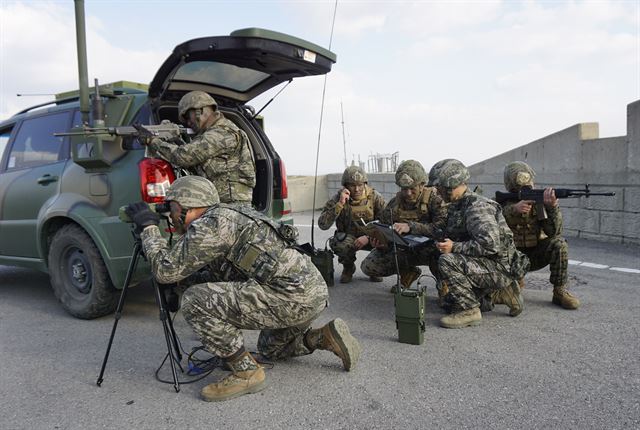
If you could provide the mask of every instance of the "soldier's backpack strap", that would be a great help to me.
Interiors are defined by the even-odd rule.
[[[423,214],[428,213],[428,206],[431,195],[434,189],[431,187],[425,186],[422,192],[422,196],[420,204],[420,212]]]
[[[223,207],[240,213],[256,222],[261,221],[266,224],[282,239],[287,243],[288,247],[296,247],[299,235],[298,229],[294,226],[289,224],[277,223],[267,216],[257,211],[250,207],[242,205],[232,205],[220,203],[218,207]]]

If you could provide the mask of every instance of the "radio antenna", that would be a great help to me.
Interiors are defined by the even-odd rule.
[[[318,166],[320,145],[323,117],[327,77],[325,73],[322,94],[318,136],[317,145],[314,179],[312,210],[311,233],[311,244],[315,249],[314,241],[315,219],[315,210],[316,200],[317,182]],[[331,29],[329,45],[328,49],[331,50],[334,30],[337,7],[338,0],[336,0],[334,6],[334,10]]]

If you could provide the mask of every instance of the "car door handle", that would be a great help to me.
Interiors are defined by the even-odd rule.
[[[58,176],[51,176],[50,174],[46,174],[41,177],[37,179],[37,183],[41,185],[46,185],[50,183],[58,181]]]

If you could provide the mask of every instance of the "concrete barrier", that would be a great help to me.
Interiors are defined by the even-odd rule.
[[[511,161],[525,161],[536,170],[536,188],[548,186],[567,188],[581,188],[588,183],[592,191],[615,191],[616,197],[597,197],[561,200],[565,224],[565,235],[614,242],[640,244],[640,100],[627,106],[627,136],[599,138],[598,123],[579,124],[473,165],[469,166],[472,184],[481,186],[485,196],[494,196],[496,190],[504,191],[503,176],[504,166]]]
[[[291,203],[293,212],[299,212],[311,210],[313,205],[314,176],[287,176],[288,193],[288,197]],[[316,190],[316,196],[315,209],[322,208],[329,197],[328,193],[327,178],[326,174],[317,177]]]
[[[612,242],[640,244],[640,100],[627,105],[627,136],[599,138],[599,123],[584,123],[575,125],[476,164],[469,166],[471,176],[470,187],[479,186],[484,196],[493,197],[497,190],[504,191],[503,176],[504,166],[511,161],[526,161],[537,171],[536,187],[582,188],[588,183],[592,191],[615,191],[616,197],[597,197],[561,200],[565,224],[565,235]],[[290,198],[295,211],[309,210],[311,206],[311,195],[313,187],[313,177],[289,177]],[[319,177],[316,208],[321,208],[326,200],[341,188],[341,172]],[[389,201],[399,189],[394,183],[394,173],[379,174],[368,173],[369,183]],[[424,166],[428,171],[431,166]]]

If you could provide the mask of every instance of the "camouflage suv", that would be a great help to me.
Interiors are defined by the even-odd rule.
[[[164,192],[175,176],[171,166],[161,160],[145,157],[144,148],[134,139],[108,135],[94,136],[54,136],[54,132],[62,132],[82,126],[78,95],[76,91],[57,95],[55,101],[29,108],[0,123],[0,264],[38,269],[49,273],[54,293],[68,312],[76,317],[90,319],[110,313],[115,309],[118,288],[122,288],[133,245],[130,226],[118,220],[118,211],[121,206],[141,199],[150,202],[162,201]],[[101,86],[99,92],[108,128],[135,124],[158,124],[165,119],[178,123],[178,100],[191,90],[203,90],[215,97],[222,112],[249,135],[256,165],[257,184],[253,196],[253,206],[275,218],[291,223],[291,208],[288,200],[285,166],[262,129],[260,120],[246,103],[272,87],[296,77],[328,73],[336,59],[335,54],[303,40],[279,33],[258,29],[237,30],[229,36],[209,37],[191,40],[177,46],[148,86],[124,81]],[[141,264],[134,276],[135,282],[149,277],[147,265]]]

